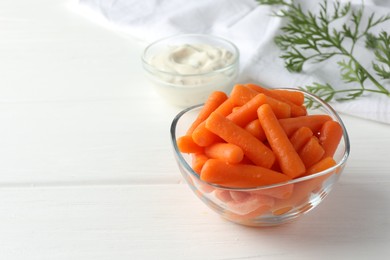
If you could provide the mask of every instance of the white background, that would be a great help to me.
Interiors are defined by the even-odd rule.
[[[142,74],[140,56],[145,45],[121,34],[96,25],[73,12],[67,0],[57,1],[44,0],[32,1],[2,0],[0,7],[0,259],[256,259],[340,259],[344,257],[359,259],[381,259],[390,253],[390,165],[389,160],[390,126],[345,115],[341,115],[349,131],[351,142],[351,155],[345,171],[335,189],[318,208],[293,223],[273,228],[250,228],[227,222],[203,205],[186,186],[175,163],[169,139],[169,126],[178,109],[167,104],[156,95]]]

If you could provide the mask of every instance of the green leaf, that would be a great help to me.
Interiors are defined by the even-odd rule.
[[[280,5],[287,4],[282,0],[258,0],[256,1],[260,4],[267,5]]]
[[[351,59],[347,62],[343,60],[336,63],[341,67],[341,76],[344,82],[348,83],[355,82],[362,84],[367,78],[366,71],[362,70],[360,66],[355,60]]]
[[[334,97],[336,93],[335,89],[329,84],[328,83],[324,84],[323,84],[315,82],[311,85],[308,85],[303,88],[301,86],[300,88],[309,92],[317,96],[322,99],[326,102],[330,102]],[[312,106],[315,104],[314,103],[314,101],[310,99],[307,99],[305,105],[309,108],[316,108]]]
[[[390,79],[390,71],[389,69],[384,67],[383,65],[381,66],[375,63],[373,63],[373,68],[376,72],[378,76],[382,77],[384,79]]]
[[[304,64],[305,63],[307,59],[306,57],[302,55],[300,51],[293,47],[292,49],[281,56],[285,61],[285,65],[287,69],[291,72],[301,72]]]
[[[378,44],[377,38],[372,34],[371,33],[367,33],[366,35],[365,44],[366,48],[373,50],[377,48]]]
[[[384,31],[382,31],[377,38],[375,35],[369,34],[366,38],[366,43],[370,48],[374,50],[375,57],[377,62],[372,61],[372,66],[377,75],[383,79],[390,79],[390,36]]]
[[[390,92],[379,79],[390,79],[390,35],[384,31],[375,37],[370,31],[373,27],[390,20],[390,14],[377,17],[374,13],[368,14],[366,20],[364,5],[352,9],[351,3],[343,4],[338,1],[332,1],[332,6],[325,0],[320,3],[318,12],[306,11],[294,0],[258,0],[258,4],[279,5],[287,7],[279,10],[277,16],[285,19],[286,24],[282,26],[280,34],[275,37],[275,44],[283,51],[280,57],[284,60],[285,68],[291,72],[301,72],[307,62],[320,63],[335,57],[343,57],[336,63],[340,68],[341,79],[347,84],[351,84],[352,88],[347,86],[336,91],[333,87],[328,84],[313,83],[305,88],[310,92],[317,94],[328,101],[335,99],[340,101],[354,99],[361,96],[365,92],[371,92],[390,96]],[[373,52],[375,60],[371,63],[372,69],[376,74],[372,74],[355,58],[354,47],[360,41],[364,41],[367,48]],[[374,88],[365,87],[367,80],[371,82]],[[342,18],[339,24],[334,22]],[[339,94],[337,98],[335,93]]]
[[[347,95],[346,96],[346,97],[338,98],[335,100],[340,101],[346,101],[355,99],[359,97],[364,93],[364,89],[354,89],[350,91],[349,91]]]

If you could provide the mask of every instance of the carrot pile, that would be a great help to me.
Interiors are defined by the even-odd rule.
[[[308,115],[304,102],[304,94],[299,91],[268,89],[252,84],[238,84],[233,89],[229,96],[222,92],[216,91],[211,94],[194,121],[185,134],[177,139],[178,148],[183,153],[189,153],[192,157],[192,168],[200,175],[200,179],[206,182],[233,188],[249,188],[286,182],[290,180],[322,171],[336,164],[333,156],[342,137],[342,127],[328,115]],[[215,196],[228,205],[232,212],[230,217],[249,218],[271,211],[274,215],[280,215],[288,211],[311,194],[330,175],[324,175],[317,178],[295,184],[290,184],[251,192],[222,190],[215,190]]]

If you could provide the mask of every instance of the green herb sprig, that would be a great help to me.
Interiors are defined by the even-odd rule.
[[[285,62],[285,67],[291,72],[301,72],[306,62],[319,63],[335,57],[341,57],[337,64],[340,68],[341,79],[346,83],[350,83],[357,87],[341,89],[337,90],[328,83],[323,84],[315,82],[304,88],[308,91],[319,96],[328,102],[334,99],[339,101],[356,99],[366,92],[371,92],[385,95],[390,97],[390,91],[380,81],[390,79],[390,35],[383,30],[376,36],[369,31],[374,27],[390,20],[390,14],[378,17],[373,13],[369,15],[367,21],[363,23],[364,5],[357,10],[353,10],[350,3],[342,4],[337,1],[331,5],[325,0],[319,4],[319,11],[316,15],[310,11],[304,11],[301,6],[293,1],[289,2],[283,0],[257,0],[260,5],[279,5],[283,7],[273,15],[287,19],[288,23],[281,28],[282,33],[274,38],[275,42],[282,51],[281,57]],[[357,43],[364,40],[367,48],[373,51],[375,59],[371,64],[373,70],[376,74],[369,72],[357,59],[354,54],[354,50]],[[337,30],[333,23],[341,18],[347,18],[350,23],[343,23]],[[370,89],[366,87],[369,80],[375,87]]]

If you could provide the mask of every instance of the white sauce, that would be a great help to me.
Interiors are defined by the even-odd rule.
[[[176,73],[180,75],[187,75],[205,73],[211,72],[225,67],[231,64],[235,57],[231,52],[225,49],[203,44],[194,45],[186,44],[184,45],[168,47],[166,52],[162,52],[151,59],[151,65],[165,72]]]
[[[196,77],[180,77],[183,75],[185,76],[197,74],[202,74],[212,72],[220,69],[232,64],[235,58],[231,52],[225,49],[204,44],[185,44],[178,46],[169,46],[167,50],[156,55],[150,60],[150,64],[159,70],[173,74],[173,75],[164,77],[164,81],[176,84],[185,85],[195,85],[204,83],[211,79]]]
[[[158,70],[153,72],[153,81],[157,87],[156,90],[172,103],[181,106],[187,106],[202,103],[213,90],[229,91],[233,84],[237,76],[238,70],[237,64],[233,65],[236,61],[237,57],[233,53],[226,49],[205,44],[183,44],[185,45],[169,46],[163,51],[150,58],[149,64]],[[216,73],[210,73],[231,65],[229,69],[220,71]]]

